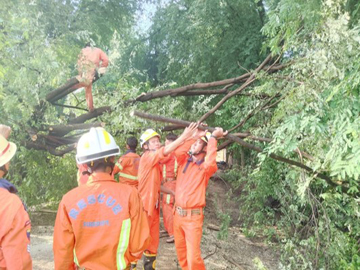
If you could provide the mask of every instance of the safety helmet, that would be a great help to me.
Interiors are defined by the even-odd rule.
[[[17,148],[17,147],[14,143],[10,142],[8,142],[1,134],[0,136],[0,167],[1,167],[6,164],[12,159],[16,152]]]
[[[210,132],[206,132],[205,136],[201,137],[201,141],[202,140],[206,143],[208,143],[209,138],[210,140],[211,134]]]
[[[144,143],[151,139],[151,138],[155,137],[159,137],[160,140],[160,135],[155,131],[152,129],[148,129],[141,135],[140,140],[140,144],[141,148],[143,147]]]
[[[78,164],[82,164],[108,157],[114,156],[120,154],[120,150],[114,139],[111,134],[109,134],[104,128],[99,127],[95,128],[91,128],[89,132],[84,134],[79,140],[77,145],[77,149],[76,160]]]

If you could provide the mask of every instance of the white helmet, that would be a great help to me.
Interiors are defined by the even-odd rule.
[[[95,128],[91,128],[89,132],[83,135],[79,140],[77,145],[77,149],[76,160],[78,164],[82,164],[108,157],[118,155],[120,154],[120,150],[113,137],[104,129],[100,127]]]
[[[1,134],[0,137],[0,167],[1,167],[6,164],[12,159],[16,152],[17,148],[15,144],[11,142],[8,142]]]
[[[155,131],[152,129],[148,129],[141,135],[140,140],[140,145],[142,149],[144,143],[148,141],[150,139],[154,137],[159,137],[160,140],[160,135]]]

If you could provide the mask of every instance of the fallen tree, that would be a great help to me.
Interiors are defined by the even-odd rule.
[[[310,173],[315,177],[320,178],[324,180],[330,185],[334,187],[341,186],[341,188],[346,190],[346,187],[339,185],[331,180],[331,178],[319,172],[315,171],[311,168],[300,162],[293,160],[272,153],[268,156],[274,159],[300,168]],[[135,111],[131,114],[138,117],[154,121],[172,124],[185,127],[189,125],[192,122],[188,121],[180,120],[161,116],[148,114],[139,111]],[[225,138],[237,143],[246,148],[257,152],[262,154],[263,149],[259,147],[244,141],[244,140],[237,136],[229,133]],[[215,128],[199,124],[199,129],[203,130],[207,130],[211,132],[215,130]]]

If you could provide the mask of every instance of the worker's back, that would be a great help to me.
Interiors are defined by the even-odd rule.
[[[95,47],[87,47],[82,49],[79,55],[78,61],[78,65],[79,67],[86,66],[90,67],[97,68],[100,66],[100,62],[102,62],[101,65],[103,67],[107,67],[108,65],[108,58],[104,52],[100,49]]]
[[[138,186],[138,173],[140,158],[140,156],[133,151],[128,150],[127,153],[120,157],[114,168],[113,174],[119,174],[119,182],[125,184],[127,184],[133,186],[137,188]]]
[[[30,233],[31,225],[29,217],[20,199],[17,195],[11,193],[5,188],[2,187],[0,182],[0,269],[32,269],[32,263],[30,255]],[[4,182],[4,179],[0,180]]]
[[[54,239],[55,269],[66,269],[73,264],[73,259],[81,267],[88,269],[124,269],[135,258],[134,254],[141,252],[146,248],[149,234],[147,220],[142,211],[142,206],[136,190],[130,186],[117,183],[110,174],[102,173],[95,173],[91,175],[88,183],[72,190],[66,194],[63,198],[59,208],[55,226]],[[63,243],[74,241],[74,248],[70,247]],[[63,259],[68,257],[68,261]]]

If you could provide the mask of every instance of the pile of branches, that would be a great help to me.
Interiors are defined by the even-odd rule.
[[[134,99],[123,101],[123,107],[139,102],[146,102],[150,100],[169,96],[173,97],[182,96],[217,95],[224,95],[220,102],[211,110],[199,119],[199,121],[204,121],[224,103],[232,97],[236,95],[252,95],[242,91],[252,84],[257,78],[257,74],[261,71],[269,73],[276,72],[286,67],[287,65],[277,63],[279,58],[270,64],[272,59],[270,54],[255,70],[234,78],[227,79],[219,81],[204,83],[197,83],[173,89],[167,89],[160,91],[146,92]],[[106,112],[111,112],[111,108],[107,106],[96,108],[93,112],[88,112],[74,119],[69,120],[67,124],[52,126],[44,126],[37,130],[27,130],[31,139],[24,145],[28,148],[47,151],[52,154],[58,156],[62,156],[67,153],[73,151],[80,136],[83,132],[91,127],[104,126],[104,123],[92,121]],[[63,85],[47,94],[45,101],[53,105],[66,107],[74,109],[84,109],[72,106],[55,103],[59,100],[74,92],[79,81],[74,77],[69,80]],[[267,99],[263,106],[273,106],[269,103],[277,96],[270,97],[266,95],[260,95],[260,99]],[[172,125],[164,128],[165,131],[180,128]],[[36,111],[41,111],[45,104],[43,101]],[[76,135],[66,135],[75,130]],[[93,83],[100,77],[94,76]],[[242,124],[234,128],[235,129],[240,128]],[[250,133],[247,137],[252,137]],[[41,119],[41,116],[35,119]],[[221,147],[226,147],[226,144]]]

